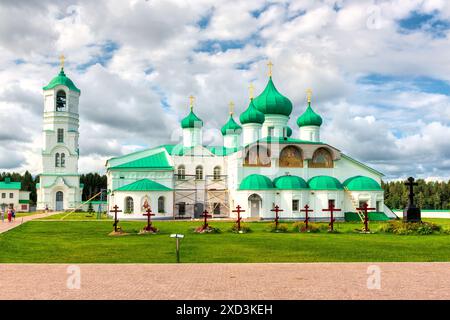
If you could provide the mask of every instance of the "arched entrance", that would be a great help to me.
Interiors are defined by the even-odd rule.
[[[64,210],[64,202],[63,200],[64,196],[62,191],[58,191],[57,193],[56,191],[56,202],[55,209],[56,211],[60,211]]]
[[[259,195],[255,194],[251,194],[248,199],[251,216],[252,218],[256,218],[260,216],[260,212],[262,205],[262,199]]]

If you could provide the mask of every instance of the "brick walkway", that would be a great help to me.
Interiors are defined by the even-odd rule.
[[[225,299],[229,300],[252,299],[450,299],[450,263],[276,263],[272,264],[102,264],[83,264],[77,265],[55,264],[0,264],[0,299]],[[381,272],[381,289],[368,289],[368,266],[377,266]],[[67,285],[68,281],[76,286],[76,281],[71,281],[68,266],[80,269],[80,289],[69,289]]]
[[[17,217],[14,222],[9,223],[7,219],[7,215],[5,213],[5,219],[3,223],[2,223],[0,219],[0,233],[2,233],[10,230],[28,221],[34,220],[35,219],[44,218],[53,215],[61,213],[62,212],[47,212],[49,213],[35,214],[31,215],[22,217]]]

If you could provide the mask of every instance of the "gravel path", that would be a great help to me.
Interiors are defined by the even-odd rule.
[[[450,299],[450,263],[276,263],[270,264],[256,263],[254,264],[81,264],[77,265],[57,264],[0,264],[0,299],[224,299],[229,300],[258,299]],[[379,274],[380,282],[376,282]]]
[[[18,217],[12,222],[8,222],[6,213],[5,215],[5,219],[3,223],[2,223],[0,219],[0,233],[2,233],[10,230],[22,224],[23,223],[36,219],[43,218],[53,215],[61,213],[62,212],[49,212],[47,213],[35,214],[27,216],[22,217]]]

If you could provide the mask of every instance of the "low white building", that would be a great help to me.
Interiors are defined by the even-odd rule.
[[[6,177],[4,181],[0,181],[0,206],[2,209],[13,208],[18,212],[28,212],[30,203],[30,191],[22,191],[21,189],[22,187],[21,182],[12,182],[10,178]]]
[[[189,113],[181,122],[183,141],[176,145],[164,145],[109,159],[106,164],[108,184],[108,206],[110,210],[116,204],[122,211],[118,217],[146,219],[142,214],[147,206],[151,207],[156,218],[179,218],[200,217],[204,209],[215,217],[235,217],[234,209],[239,204],[245,212],[241,213],[244,218],[273,219],[275,214],[272,210],[276,204],[283,210],[280,214],[281,218],[304,219],[305,214],[301,211],[307,205],[314,211],[309,215],[314,219],[329,219],[330,213],[326,210],[331,204],[339,211],[334,214],[337,219],[354,218],[358,209],[365,202],[376,209],[380,218],[396,217],[384,204],[384,194],[380,184],[383,174],[344,154],[336,148],[320,140],[320,127],[323,119],[312,109],[310,95],[305,111],[296,121],[301,131],[298,138],[291,137],[292,131],[288,124],[293,107],[289,99],[278,92],[270,76],[267,85],[259,96],[250,99],[248,108],[239,116],[239,125],[231,114],[221,131],[225,140],[222,146],[204,146],[202,139],[203,121],[194,113],[192,99]]]

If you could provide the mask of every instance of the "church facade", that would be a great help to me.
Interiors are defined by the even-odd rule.
[[[149,206],[157,218],[198,218],[205,209],[215,217],[235,217],[234,209],[239,204],[245,212],[240,215],[244,218],[271,219],[276,215],[272,210],[276,204],[283,210],[280,214],[281,218],[292,219],[304,219],[305,214],[301,211],[307,204],[312,211],[309,215],[314,220],[329,219],[330,213],[323,210],[332,205],[341,211],[335,213],[336,219],[345,219],[347,214],[361,215],[359,209],[365,203],[374,208],[375,214],[388,218],[396,217],[384,204],[384,193],[380,183],[383,174],[354,159],[320,139],[320,128],[323,120],[313,109],[309,92],[307,106],[296,122],[299,127],[299,137],[292,137],[292,130],[288,124],[293,108],[291,101],[277,90],[270,75],[265,89],[255,98],[251,97],[247,108],[239,117],[239,124],[231,111],[228,120],[221,129],[223,140],[223,146],[204,146],[202,139],[203,122],[194,111],[194,104],[191,98],[189,114],[181,121],[183,138],[180,144],[163,145],[109,159],[106,164],[108,187],[108,199],[109,209],[116,204],[122,211],[118,217],[127,218],[145,218],[141,215]]]
[[[79,133],[79,103],[80,91],[70,79],[65,74],[62,61],[60,73],[43,89],[44,97],[43,137],[42,160],[42,172],[39,176],[39,182],[36,186],[37,190],[37,210],[53,210],[60,211],[77,208],[81,203],[82,187],[78,170],[79,149],[78,145]]]

